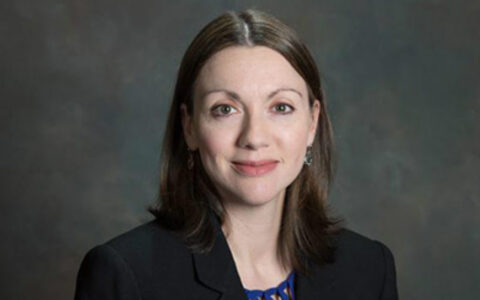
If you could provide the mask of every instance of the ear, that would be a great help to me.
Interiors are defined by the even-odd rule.
[[[311,117],[312,115],[311,122],[309,127],[308,140],[308,145],[312,145],[314,141],[318,123],[318,119],[320,114],[321,106],[319,99],[315,99],[313,105],[311,109]]]
[[[193,127],[194,129],[193,122],[193,116],[191,116],[188,112],[187,107],[183,102],[180,107],[181,112],[181,116],[183,131],[186,143],[191,150],[196,150],[198,147],[195,133]]]

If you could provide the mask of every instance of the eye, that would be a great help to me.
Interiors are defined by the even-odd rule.
[[[225,104],[221,104],[214,107],[213,107],[211,111],[212,111],[213,115],[218,116],[227,116],[233,112],[237,111],[236,110],[233,106]]]
[[[290,105],[285,103],[279,103],[274,106],[275,111],[276,111],[282,114],[286,114],[291,112],[295,109]]]

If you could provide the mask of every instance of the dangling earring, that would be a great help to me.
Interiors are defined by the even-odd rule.
[[[304,159],[304,163],[306,166],[310,166],[311,165],[313,161],[312,150],[312,146],[308,146],[307,149],[306,154]]]
[[[187,166],[188,170],[192,170],[194,166],[194,162],[193,153],[195,151],[189,148],[188,149],[188,155]]]

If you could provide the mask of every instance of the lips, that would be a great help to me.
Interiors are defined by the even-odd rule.
[[[278,164],[278,161],[274,160],[261,160],[259,161],[236,161],[232,162],[233,168],[238,172],[243,175],[251,177],[260,176],[270,172],[274,170]]]

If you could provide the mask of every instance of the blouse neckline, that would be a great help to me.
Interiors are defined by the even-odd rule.
[[[295,274],[293,270],[285,280],[280,283],[275,287],[270,288],[265,290],[252,290],[244,289],[245,292],[249,300],[257,300],[262,299],[271,300],[273,296],[277,295],[283,300],[294,300],[294,278]],[[285,293],[287,289],[290,293]]]

